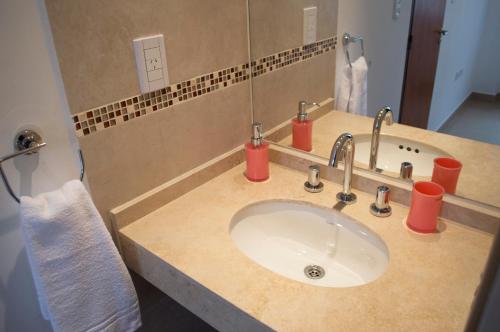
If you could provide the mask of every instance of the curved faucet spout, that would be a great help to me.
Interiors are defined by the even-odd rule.
[[[378,151],[380,134],[382,123],[385,119],[386,125],[393,125],[393,113],[389,107],[384,107],[378,111],[374,119],[372,135],[370,152],[369,169],[374,171],[376,168],[376,164],[378,155]]]
[[[343,191],[337,194],[337,200],[345,203],[346,204],[353,204],[356,200],[356,195],[351,192],[351,184],[353,165],[355,149],[355,145],[354,140],[352,134],[348,133],[344,133],[338,137],[333,146],[331,152],[330,158],[328,163],[330,167],[338,167],[338,163],[342,158],[344,162],[344,170]]]
[[[345,152],[346,147],[352,143],[353,147],[351,148],[354,148],[353,138],[352,134],[348,133],[343,133],[345,134],[340,135],[335,142],[332,148],[329,162],[329,166],[336,167],[338,166],[338,162],[341,161]]]

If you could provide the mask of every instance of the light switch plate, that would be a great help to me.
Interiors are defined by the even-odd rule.
[[[303,44],[306,45],[313,43],[317,41],[317,7],[308,7],[303,9]]]
[[[133,41],[135,54],[141,93],[145,93],[157,90],[165,87],[169,85],[169,80],[167,66],[166,55],[163,34],[134,39]]]

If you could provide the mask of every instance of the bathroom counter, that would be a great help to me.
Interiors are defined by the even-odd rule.
[[[457,188],[456,195],[498,207],[500,207],[500,177],[497,173],[500,169],[500,146],[467,139],[396,123],[388,127],[384,122],[382,126],[381,134],[399,136],[434,146],[443,150],[462,162],[463,166]],[[359,134],[371,134],[373,126],[373,118],[336,111],[332,111],[315,120],[313,126],[313,149],[312,153],[322,157],[329,158],[333,142],[342,132],[349,132],[354,135]],[[286,146],[291,146],[292,140],[291,134],[278,143]],[[367,169],[367,165],[356,165]]]
[[[307,201],[320,206],[331,207],[336,203],[335,194],[342,189],[340,185],[325,180],[325,191],[312,195],[303,189],[305,174],[276,164],[270,163],[271,178],[263,183],[250,183],[243,175],[245,164],[239,165],[119,230],[120,246],[127,265],[169,295],[220,330],[343,331],[462,331],[492,243],[492,236],[450,221],[440,220],[441,232],[429,235],[416,234],[405,227],[406,207],[393,203],[393,215],[387,218],[376,218],[370,214],[368,208],[374,197],[358,191],[358,203],[345,207],[342,212],[360,221],[383,239],[389,249],[390,259],[387,271],[377,280],[366,285],[349,288],[328,288],[312,286],[288,279],[272,272],[252,261],[240,251],[230,237],[229,227],[232,216],[244,206],[261,200],[284,199]]]

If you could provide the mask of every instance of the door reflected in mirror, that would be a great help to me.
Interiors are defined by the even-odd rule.
[[[431,180],[435,158],[442,157],[456,158],[463,165],[456,190],[456,195],[500,207],[500,138],[500,67],[495,63],[500,57],[500,39],[495,35],[500,29],[500,2],[485,0],[402,0],[400,8],[395,8],[392,0],[377,1],[365,0],[310,0],[284,1],[249,0],[249,13],[254,121],[262,122],[269,140],[328,158],[334,141],[343,132],[353,133],[355,142],[355,166],[393,177],[407,176],[409,163],[413,180]],[[390,107],[394,124],[390,125],[382,121],[377,125],[376,115],[384,107]]]

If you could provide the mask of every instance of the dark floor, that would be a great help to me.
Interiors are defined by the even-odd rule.
[[[500,145],[500,100],[488,100],[482,99],[473,95],[466,100],[459,108],[446,122],[439,130],[440,132],[493,144]]]
[[[169,297],[136,273],[129,271],[131,275],[139,298],[142,320],[142,326],[137,332],[177,331],[184,332],[215,332],[216,330],[185,308]]]

